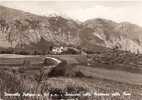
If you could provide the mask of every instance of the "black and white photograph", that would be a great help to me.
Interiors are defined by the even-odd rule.
[[[66,1],[58,1],[19,1],[13,0],[11,1],[0,1],[0,100],[142,100],[142,1],[97,1],[72,1],[74,0]]]

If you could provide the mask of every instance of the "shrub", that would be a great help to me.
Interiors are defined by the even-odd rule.
[[[85,76],[81,71],[77,71],[75,74],[75,77],[85,77]]]
[[[26,51],[19,51],[18,54],[25,55],[29,55],[30,53]]]
[[[1,51],[0,52],[2,54],[12,54],[13,52],[13,50],[10,50],[6,49]]]
[[[60,63],[48,73],[49,78],[50,77],[53,77],[64,76],[65,74],[66,67],[65,69],[66,65],[67,67],[67,62],[64,60]]]

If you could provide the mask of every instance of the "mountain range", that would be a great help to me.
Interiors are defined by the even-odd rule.
[[[39,45],[35,45],[40,47],[41,40],[43,40],[47,45],[52,43],[53,45],[64,46],[72,46],[77,47],[94,50],[97,47],[104,47],[114,49],[122,50],[126,51],[130,51],[134,53],[142,53],[142,27],[139,26],[128,22],[124,22],[118,23],[111,20],[109,20],[101,18],[90,19],[84,22],[81,22],[74,20],[70,18],[66,18],[62,16],[55,15],[45,16],[41,16],[22,11],[2,6],[0,6],[0,47],[9,48],[7,47],[19,48],[23,48],[27,46],[33,46],[33,44],[37,44]]]

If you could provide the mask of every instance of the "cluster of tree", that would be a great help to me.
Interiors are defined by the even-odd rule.
[[[14,48],[0,49],[0,54],[13,54],[28,55],[44,55],[53,54],[57,54],[53,51],[52,50],[53,46],[51,45],[45,45],[49,47],[42,46],[40,49],[40,47],[36,47],[37,45],[36,43],[35,47],[18,49],[20,48]],[[60,54],[81,54],[80,50],[77,50],[70,48],[68,49],[67,50],[62,52],[63,53],[57,53]]]
[[[45,52],[37,50],[27,50],[23,49],[19,50],[13,49],[2,49],[4,50],[0,50],[0,54],[14,54],[27,55],[41,55],[50,54],[50,52],[46,51],[48,52]]]

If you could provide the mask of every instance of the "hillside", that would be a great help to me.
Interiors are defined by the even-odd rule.
[[[88,38],[89,37],[93,37],[97,38],[97,46],[98,45],[99,45],[110,48],[116,48],[121,50],[130,51],[136,53],[142,53],[142,33],[142,28],[134,24],[132,24],[128,22],[117,23],[110,20],[102,19],[99,18],[95,19],[89,20],[85,22],[84,21],[84,26],[89,30],[90,30]],[[93,44],[96,39],[88,39],[89,42],[93,42]]]
[[[92,51],[97,48],[107,47],[108,48],[130,51],[134,53],[142,53],[142,27],[132,24],[128,22],[124,22],[118,23],[110,20],[98,18],[94,19],[91,19],[81,23],[69,18],[65,18],[62,16],[53,15],[51,16],[40,16],[36,15],[26,12],[1,6],[0,7],[0,47],[4,47],[23,48],[28,45],[28,46],[32,47],[33,45],[40,48],[39,44],[41,40],[45,40],[43,44],[49,44],[63,46],[73,46],[88,49]]]
[[[19,47],[21,48],[25,46],[26,45],[30,45],[31,43],[35,43],[39,42],[41,38],[43,38],[48,41],[52,42],[57,45],[79,45],[79,40],[78,36],[79,32],[79,25],[74,21],[70,19],[66,19],[60,16],[51,16],[47,17],[39,16],[25,12],[17,10],[4,7],[0,6],[0,33],[2,42],[4,42],[8,44],[4,46],[7,47],[11,45],[13,47]],[[9,44],[8,43],[6,42],[9,42]]]

